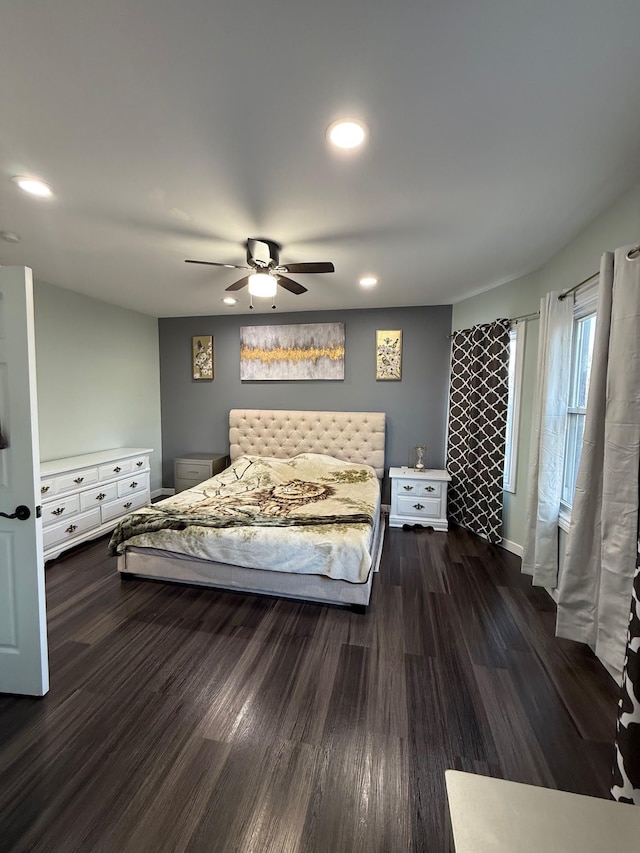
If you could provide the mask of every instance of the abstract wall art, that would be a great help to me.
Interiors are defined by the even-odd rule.
[[[297,380],[344,380],[345,330],[344,323],[318,323],[314,324],[247,326],[240,328],[240,357],[241,381],[274,380],[286,381]]]

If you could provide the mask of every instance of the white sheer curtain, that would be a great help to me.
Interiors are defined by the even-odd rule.
[[[558,526],[563,474],[565,430],[571,363],[571,338],[573,319],[573,298],[558,299],[560,292],[551,292],[541,299],[537,380],[528,487],[526,527],[522,571],[532,575],[534,585],[556,587],[558,574]]]
[[[628,246],[602,257],[594,349],[581,458],[572,512],[572,519],[560,584],[556,635],[590,644],[610,671],[619,677],[622,672],[637,551],[638,489],[640,454],[640,259],[627,258]]]

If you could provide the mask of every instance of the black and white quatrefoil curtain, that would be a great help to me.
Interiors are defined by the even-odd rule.
[[[448,512],[451,520],[497,544],[502,538],[503,481],[508,392],[509,333],[510,320],[501,319],[494,322],[455,332],[452,337],[452,353],[448,432],[447,468],[452,478],[449,493]]]
[[[638,532],[636,568],[633,583],[626,651],[618,713],[612,792],[613,798],[621,802],[640,805],[640,515],[638,521],[639,528]]]

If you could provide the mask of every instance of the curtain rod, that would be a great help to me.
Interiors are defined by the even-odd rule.
[[[584,285],[590,282],[599,275],[599,271],[597,271],[579,283],[570,288],[563,292],[558,296],[558,300],[562,301],[569,295],[577,290]]]
[[[599,270],[576,285],[566,290],[558,296],[558,300],[564,300],[564,298],[592,280],[599,275]],[[635,260],[640,257],[640,245],[637,245],[629,250],[626,256],[627,260]]]
[[[516,323],[522,320],[531,318],[535,318],[539,317],[540,313],[539,311],[533,312],[517,316],[512,318],[508,318],[508,322],[512,323]],[[459,331],[464,331],[462,330],[456,330],[456,332],[449,334],[448,337],[451,338]]]

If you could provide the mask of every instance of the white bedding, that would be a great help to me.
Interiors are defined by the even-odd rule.
[[[215,524],[222,520],[232,526],[203,526],[189,523],[183,530],[163,529],[136,534],[117,546],[120,553],[124,547],[157,549],[232,565],[298,574],[317,574],[358,584],[366,582],[370,571],[373,522],[380,512],[380,487],[376,472],[368,465],[345,462],[322,454],[304,453],[287,460],[243,455],[224,472],[198,486],[136,513],[140,515],[175,512],[182,518],[193,512],[200,518],[204,512],[211,513]],[[344,516],[370,521],[336,521],[336,516]]]

